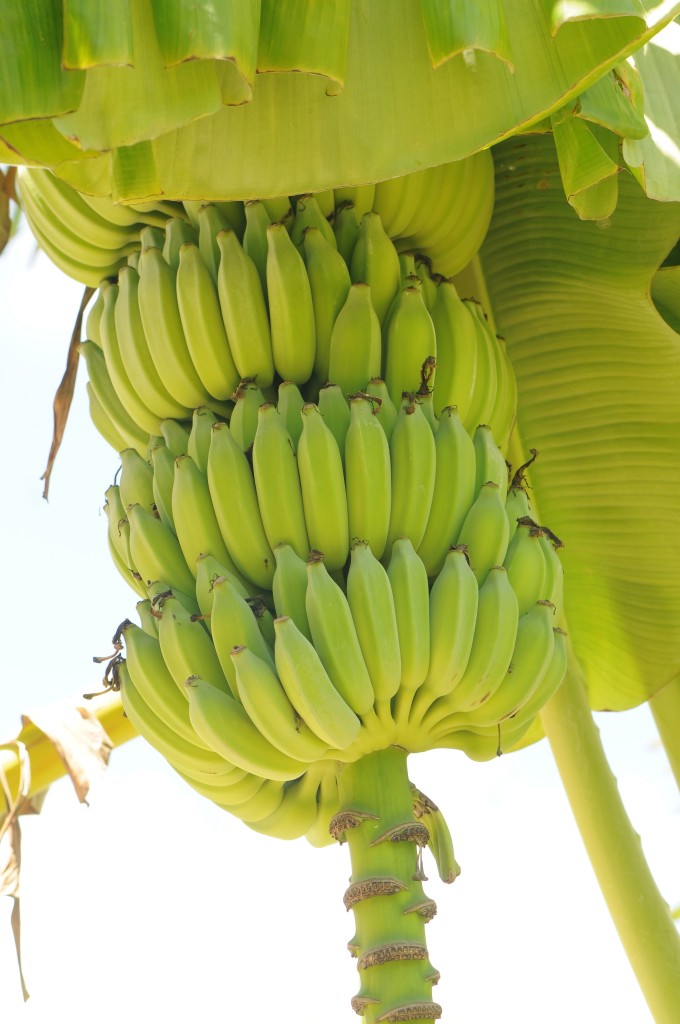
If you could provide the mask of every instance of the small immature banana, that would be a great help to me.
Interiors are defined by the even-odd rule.
[[[479,591],[479,600],[472,647],[465,672],[455,685],[449,699],[451,707],[458,711],[466,711],[489,699],[501,684],[509,668],[515,643],[519,616],[516,596],[501,565],[496,566],[489,573]]]
[[[218,421],[214,413],[206,407],[199,407],[193,411],[192,424],[186,453],[190,456],[201,473],[207,474],[208,455],[212,436],[212,428]]]
[[[362,282],[351,285],[345,302],[337,315],[330,338],[329,367],[328,371],[329,379],[340,387],[344,395],[348,396],[363,389],[371,378],[379,374],[381,369],[381,337],[380,322],[372,303],[370,286]]]
[[[330,384],[321,388],[319,392],[318,406],[325,422],[335,437],[344,465],[345,459],[345,445],[347,432],[350,424],[350,411],[346,400],[340,387],[336,384]]]
[[[132,416],[117,394],[108,371],[103,351],[92,340],[79,344],[79,353],[85,360],[91,387],[97,400],[117,431],[126,442],[125,447],[133,447],[142,454],[148,443],[149,434]]]
[[[275,222],[268,227],[267,284],[271,330],[271,343],[275,368],[282,379],[304,384],[312,375],[316,346],[314,309],[309,281],[304,263],[284,225]]]
[[[247,647],[234,647],[231,653],[239,698],[253,723],[267,740],[280,751],[293,759],[307,763],[323,759],[329,746],[314,734],[299,717],[288,697],[272,665],[260,658]]]
[[[532,509],[525,486],[512,486],[508,492],[505,502],[506,517],[508,518],[509,526],[509,544],[512,540],[515,532],[517,528],[519,519],[526,517],[532,518],[534,514]]]
[[[301,558],[306,558],[310,546],[307,533],[297,461],[290,436],[275,406],[270,404],[260,406],[257,430],[253,444],[253,469],[259,507],[266,536],[271,548],[280,543],[289,543]]]
[[[306,562],[297,555],[290,545],[280,544],[274,547],[276,563],[272,589],[275,608],[278,617],[290,617],[300,632],[311,642],[312,638],[306,607],[306,595],[308,578]]]
[[[332,767],[322,775],[318,792],[317,807],[317,813],[313,824],[305,834],[307,840],[314,848],[321,848],[330,845],[336,841],[331,835],[329,827],[332,818],[339,810],[340,804],[336,772]]]
[[[149,636],[157,639],[158,635],[158,630],[157,621],[152,612],[150,600],[147,598],[136,603],[136,608],[140,621],[141,629]]]
[[[195,577],[197,560],[200,554],[211,554],[228,566],[231,572],[238,572],[224,543],[213,505],[207,479],[200,471],[189,455],[178,457],[175,461],[174,479],[172,495],[172,513],[176,534],[187,565],[191,573]]]
[[[244,770],[273,781],[285,781],[300,777],[306,769],[306,765],[285,755],[270,743],[253,724],[244,708],[233,698],[199,677],[193,676],[186,680],[191,722],[199,736],[218,754]]]
[[[179,251],[179,261],[176,273],[177,304],[187,347],[197,375],[203,387],[208,394],[220,400],[227,400],[239,383],[240,375],[236,368],[225,330],[216,286],[202,258],[197,244],[184,244]]]
[[[183,554],[182,549],[176,537],[164,523],[140,505],[133,505],[127,511],[130,528],[130,552],[135,565],[142,578],[146,582],[162,579],[168,581],[170,585],[185,594],[193,594],[195,585],[193,576]]]
[[[464,548],[451,548],[447,555],[442,569],[436,578],[430,593],[429,606],[429,623],[430,651],[428,674],[417,693],[410,718],[418,723],[434,701],[451,693],[466,671],[473,643],[479,598],[477,582],[468,562]]]
[[[326,671],[336,689],[353,711],[360,716],[365,715],[374,705],[374,694],[371,681],[362,652],[349,603],[342,590],[329,574],[321,558],[310,557],[307,566],[306,612],[313,644]]]
[[[241,379],[252,378],[260,388],[270,386],[274,377],[274,366],[270,328],[260,280],[256,265],[242,248],[235,233],[229,229],[219,232],[216,239],[220,254],[219,268],[217,278],[219,299],[231,353]]]
[[[214,584],[220,578],[228,579],[242,598],[247,599],[251,596],[238,577],[231,573],[227,567],[212,555],[203,553],[197,560],[196,567],[196,599],[201,615],[211,631],[210,622],[214,597]]]
[[[259,407],[266,401],[262,392],[252,381],[242,381],[233,394],[232,398],[235,404],[229,423],[231,432],[243,451],[247,451],[253,443],[257,428]]]
[[[141,596],[145,597],[143,582],[131,555],[129,542],[130,532],[129,524],[119,493],[119,488],[115,485],[111,485],[106,491],[104,509],[107,519],[107,530],[109,549],[115,564],[124,580]]]
[[[180,250],[183,245],[190,244],[198,245],[198,234],[192,225],[181,217],[172,217],[165,224],[165,236],[162,252],[165,261],[177,272],[180,260]]]
[[[151,459],[153,470],[153,478],[152,483],[154,503],[157,512],[164,525],[174,533],[175,531],[172,513],[172,491],[174,480],[174,466],[175,458],[169,448],[164,444],[159,444],[151,449]]]
[[[91,382],[87,380],[86,387],[88,398],[90,418],[100,435],[115,451],[119,452],[128,446],[130,442],[120,431],[98,399]]]
[[[187,677],[200,671],[212,686],[230,694],[230,687],[222,669],[209,634],[199,617],[187,609],[176,593],[166,590],[155,594],[153,600],[159,615],[159,642],[165,663],[180,692],[187,696],[183,686]]]
[[[350,403],[350,424],[345,441],[345,471],[349,532],[349,540],[362,540],[367,542],[376,558],[382,558],[386,545],[390,520],[392,496],[390,451],[387,438],[378,418],[379,405],[361,392],[352,396]]]
[[[277,407],[280,415],[282,416],[296,452],[303,426],[302,411],[305,401],[297,385],[290,381],[283,381],[279,386]]]
[[[491,342],[492,336],[488,328],[484,312],[480,304],[475,300],[465,299],[464,304],[468,309],[475,326],[477,345],[477,358],[475,388],[465,421],[468,429],[473,430],[481,423],[489,423],[497,397],[497,369]]]
[[[309,194],[297,197],[295,215],[290,234],[291,241],[301,252],[305,232],[312,228],[318,230],[329,244],[335,248],[337,245],[332,228],[321,209],[316,196]]]
[[[318,228],[308,227],[303,236],[304,256],[311,292],[314,312],[316,343],[314,362],[314,378],[321,386],[330,379],[329,372],[330,347],[332,330],[338,315],[345,303],[351,284],[350,274],[346,263],[338,251],[335,242],[331,245]]]
[[[199,234],[198,246],[201,256],[213,280],[217,282],[220,259],[220,252],[217,240],[218,233],[227,230],[233,230],[223,212],[214,204],[208,204],[198,209],[196,218]]]
[[[409,286],[399,292],[390,310],[385,336],[386,363],[385,380],[389,394],[394,404],[398,406],[404,392],[413,393],[417,391],[421,381],[421,372],[428,358],[437,358],[437,339],[434,323],[425,305],[420,288]]]
[[[519,618],[514,646],[506,674],[487,699],[470,700],[462,708],[466,713],[460,718],[465,727],[492,726],[518,713],[540,685],[545,674],[549,671],[555,646],[555,634],[553,624],[553,607],[547,602],[537,602],[530,611]]]
[[[265,299],[267,298],[266,267],[268,246],[267,235],[267,229],[271,223],[271,219],[264,203],[260,200],[250,200],[245,203],[245,214],[246,224],[242,244],[245,252],[253,262],[257,269]]]
[[[437,372],[433,396],[435,413],[439,417],[443,409],[449,406],[456,406],[467,431],[473,431],[479,422],[472,422],[470,413],[477,384],[477,331],[475,321],[470,312],[460,298],[452,281],[444,279],[439,282],[436,299],[430,311],[437,338]]]
[[[195,732],[189,720],[187,700],[171,676],[165,663],[158,639],[149,635],[139,627],[131,623],[122,630],[125,643],[127,666],[136,690],[154,714],[174,732],[189,743],[207,750],[208,748]]]
[[[359,186],[348,186],[337,188],[333,190],[333,204],[335,208],[342,203],[348,201],[353,203],[360,217],[366,213],[374,209],[374,204],[376,192],[376,184],[366,184]]]
[[[275,559],[264,530],[253,477],[247,458],[226,423],[218,423],[213,428],[209,454],[207,478],[211,502],[220,532],[233,563],[241,573],[259,587],[271,590],[275,568]]]
[[[401,405],[390,443],[392,475],[392,503],[385,557],[389,558],[392,544],[397,537],[408,536],[417,550],[423,538],[430,513],[436,474],[436,458],[435,439],[419,405],[415,401],[405,400]]]
[[[190,430],[181,423],[173,419],[166,419],[161,424],[161,433],[166,446],[175,458],[189,453],[188,452],[190,435]]]
[[[504,457],[494,438],[491,428],[484,424],[479,424],[476,429],[473,436],[476,464],[475,493],[478,493],[483,484],[489,481],[494,482],[500,488],[501,494],[504,500],[509,485],[508,476],[508,467]]]
[[[131,265],[121,268],[118,278],[118,293],[115,304],[115,327],[122,360],[127,372],[144,404],[159,418],[186,418],[189,413],[188,407],[176,401],[164,385],[152,357],[143,327],[139,304],[139,274]]]
[[[510,732],[529,726],[535,717],[543,708],[561,685],[566,675],[568,659],[567,633],[559,627],[553,627],[554,641],[553,654],[549,666],[531,695],[522,705],[520,709],[516,711],[502,723]]]
[[[393,594],[386,570],[374,556],[366,542],[357,542],[352,545],[350,566],[347,578],[347,596],[364,660],[368,669],[376,701],[380,703],[390,700],[398,691],[401,678],[401,658],[398,625]]]
[[[297,628],[291,618],[284,617],[275,619],[276,638],[275,655],[277,672],[286,693],[295,710],[317,736],[331,747],[342,751],[355,740],[361,727],[360,721],[333,685],[314,647]]]
[[[131,675],[125,662],[120,662],[117,673],[120,685],[121,701],[126,715],[140,734],[177,769],[191,778],[228,778],[233,766],[220,755],[204,745],[200,746],[191,743],[175,732],[158,716],[154,713],[142,699],[133,682]]]
[[[541,528],[528,518],[518,528],[509,544],[503,564],[506,570],[511,585],[517,596],[520,616],[524,616],[534,605],[538,601],[548,597],[545,587],[546,579],[546,562],[544,550],[541,541]]]
[[[559,547],[563,546],[561,541],[544,527],[541,532],[540,543],[544,554],[546,570],[546,576],[544,584],[544,598],[550,602],[555,608],[555,616],[558,624],[564,607],[564,583],[562,563],[557,553]]]
[[[139,504],[145,507],[148,511],[153,512],[155,508],[155,503],[153,491],[153,469],[145,459],[133,448],[125,448],[120,454],[122,469],[120,479],[120,496],[122,504],[125,509],[131,504]]]
[[[435,442],[436,466],[434,487],[430,512],[422,539],[417,549],[419,556],[425,564],[428,576],[434,576],[440,571],[449,548],[455,541],[476,493],[475,484],[476,463],[473,443],[455,408],[448,407],[442,410]]]
[[[354,283],[364,283],[370,286],[373,305],[379,320],[382,325],[389,308],[399,289],[401,277],[398,254],[390,238],[386,232],[379,214],[372,212],[367,212],[362,216],[357,237],[349,263],[351,278]]]
[[[319,774],[313,769],[309,769],[300,778],[285,784],[283,798],[278,808],[270,816],[255,823],[248,823],[249,827],[254,831],[284,840],[291,840],[302,837],[313,826],[317,813],[317,797],[320,781]]]
[[[303,427],[298,446],[297,459],[305,522],[310,547],[323,552],[330,570],[341,569],[346,562],[349,550],[348,508],[342,461],[336,441],[330,429],[326,426],[317,405],[307,404],[302,409]]]
[[[388,443],[390,442],[392,434],[398,415],[398,409],[391,400],[385,381],[380,378],[374,378],[368,381],[365,389],[367,394],[380,400],[380,404],[376,411],[380,423],[386,436]]]
[[[461,527],[456,544],[466,546],[471,565],[479,584],[483,583],[490,569],[494,566],[502,565],[507,548],[509,529],[504,503],[504,495],[496,484],[491,481],[482,485],[475,501],[470,508]]]
[[[162,382],[173,398],[183,406],[191,409],[210,403],[210,397],[199,377],[191,358],[183,328],[176,291],[176,273],[164,260],[161,252],[155,248],[143,250],[139,263],[139,281],[138,296],[140,313],[145,336],[155,365]]]
[[[247,646],[253,653],[273,667],[274,663],[273,655],[257,624],[257,620],[247,600],[243,598],[229,578],[219,578],[214,581],[212,592],[213,598],[209,623],[215,652],[234,698],[238,700],[235,669],[231,657],[234,646]]]
[[[333,228],[338,250],[346,264],[350,265],[353,251],[359,234],[360,219],[354,205],[351,201],[345,201],[336,208],[333,224]]]
[[[428,580],[425,565],[416,553],[412,543],[408,538],[397,538],[393,545],[387,572],[393,596],[401,657],[401,681],[397,699],[401,704],[410,703],[412,696],[428,675],[430,660],[430,618]]]

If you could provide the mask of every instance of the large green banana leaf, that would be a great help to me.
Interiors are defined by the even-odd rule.
[[[291,193],[382,179],[469,155],[552,114],[568,120],[576,98],[652,37],[680,11],[680,4],[647,0],[491,0],[483,4],[442,0],[335,0],[324,5],[307,0],[232,0],[228,3],[144,0],[107,7],[80,0],[26,0],[5,10],[0,46],[0,161],[50,165],[84,192],[114,195],[124,201],[142,201],[162,195],[172,198],[243,198]],[[601,93],[585,101],[584,119],[612,105]],[[595,149],[585,122],[580,133],[586,157]],[[634,142],[639,138],[639,129],[623,135]]]
[[[499,332],[505,336],[518,381],[519,413],[515,461],[534,447],[540,455],[531,469],[532,495],[540,520],[564,541],[566,619],[574,653],[582,664],[593,708],[621,710],[642,702],[676,676],[680,668],[680,401],[680,337],[658,312],[651,299],[651,279],[680,234],[680,204],[660,204],[645,197],[637,182],[627,171],[619,176],[619,205],[609,221],[583,223],[564,199],[553,140],[548,136],[526,136],[495,146],[496,204],[490,228],[477,264],[477,289],[486,289]]]

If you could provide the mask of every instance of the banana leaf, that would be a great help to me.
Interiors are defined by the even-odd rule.
[[[536,0],[499,4],[416,4],[409,0],[340,0],[324,6],[322,34],[317,5],[301,0],[267,0],[228,5],[229,15],[215,21],[216,4],[160,3],[142,0],[130,6],[129,34],[119,26],[105,45],[106,15],[90,14],[80,35],[74,26],[83,3],[62,3],[32,1],[13,7],[0,39],[0,127],[0,153],[12,149],[14,163],[44,162],[85,193],[113,194],[122,201],[142,202],[158,196],[183,199],[222,199],[277,195],[379,180],[467,156],[560,111],[640,48],[678,13],[680,5],[639,0],[582,4]],[[6,141],[4,133],[30,121],[52,137],[43,147]],[[590,98],[590,117],[612,116],[613,98]],[[54,129],[76,150],[67,156],[55,145]],[[617,120],[619,131],[630,119],[629,114]]]
[[[680,204],[660,204],[646,198],[629,171],[619,174],[619,206],[607,222],[583,223],[565,200],[554,143],[548,135],[509,140],[493,149],[496,172],[496,203],[492,223],[477,264],[477,291],[487,293],[498,331],[505,337],[518,380],[519,410],[513,462],[517,465],[532,447],[540,453],[531,469],[532,497],[539,519],[564,542],[566,628],[587,683],[592,708],[619,711],[640,704],[675,677],[680,669],[680,538],[677,512],[680,502],[680,337],[656,310],[650,295],[653,277],[680,234]]]

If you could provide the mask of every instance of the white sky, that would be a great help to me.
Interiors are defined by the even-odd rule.
[[[10,942],[9,900],[0,900],[0,1002],[3,1024],[33,1024],[163,1020],[163,1024],[274,1019],[280,1024],[339,1024],[355,1019],[348,1002],[358,988],[355,965],[344,948],[354,929],[341,901],[350,870],[346,848],[312,849],[303,839],[289,844],[258,835],[187,788],[142,740],[114,751],[109,771],[86,807],[78,805],[68,782],[55,785],[39,817],[23,819],[22,921],[25,977],[33,998],[23,1007]],[[440,883],[430,857],[425,891],[437,901],[440,913],[427,928],[431,959],[443,977],[433,996],[444,1005],[444,1020],[470,1024],[601,1024],[649,1024],[652,1020],[628,966],[586,858],[546,743],[482,766],[450,751],[411,758],[410,778],[444,808],[463,873],[451,888]],[[90,426],[82,370],[71,417],[53,476],[49,505],[42,500],[40,478],[50,445],[53,395],[60,378],[81,291],[39,255],[28,272],[32,239],[20,236],[0,259],[0,327],[4,360],[0,389],[5,428],[0,533],[4,539],[0,624],[3,664],[0,698],[0,740],[17,734],[20,713],[97,687],[101,671],[90,658],[108,652],[115,626],[133,613],[136,598],[109,563],[101,505],[116,468],[116,457]],[[665,898],[680,904],[680,799],[646,708],[597,718],[627,806]]]

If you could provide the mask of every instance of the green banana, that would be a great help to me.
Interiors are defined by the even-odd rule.
[[[314,734],[334,749],[343,750],[355,740],[361,727],[360,721],[334,686],[324,667],[314,647],[297,628],[291,618],[280,617],[275,620],[276,639],[275,652],[276,669],[284,689],[293,707]]]
[[[350,423],[350,409],[341,389],[337,384],[328,384],[319,390],[318,406],[326,424],[334,435],[344,464],[345,464],[345,449],[346,437]]]
[[[303,428],[298,445],[297,460],[305,523],[310,547],[323,552],[330,571],[341,569],[347,560],[349,549],[348,507],[342,461],[336,440],[315,404],[305,404],[302,411]]]
[[[145,597],[143,582],[132,557],[130,550],[130,532],[129,523],[121,500],[118,485],[112,485],[105,491],[105,498],[104,511],[107,518],[107,532],[109,548],[116,566],[125,580],[141,597]]]
[[[470,508],[463,522],[456,544],[465,546],[474,572],[480,586],[492,567],[502,565],[507,550],[509,531],[509,527],[504,504],[505,495],[497,485],[491,481],[482,485],[476,499]]]
[[[170,585],[185,594],[194,594],[194,580],[177,538],[165,524],[140,505],[133,505],[126,511],[130,527],[130,550],[133,561],[144,582],[148,582],[160,579],[169,581]]]
[[[398,415],[398,409],[394,404],[391,399],[385,383],[381,378],[374,378],[368,381],[365,389],[367,394],[380,400],[380,404],[377,410],[378,419],[386,436],[388,443],[390,442],[392,434]]]
[[[149,636],[157,639],[158,633],[157,621],[153,614],[150,600],[147,598],[136,603],[136,608],[140,621],[141,629]]]
[[[100,402],[93,387],[92,383],[88,380],[86,384],[90,417],[96,429],[102,437],[115,451],[119,452],[129,446],[129,441],[120,431]]]
[[[257,269],[265,300],[267,299],[266,267],[268,246],[267,229],[271,222],[269,214],[264,203],[260,200],[250,200],[245,203],[245,214],[246,224],[242,243],[245,253],[251,258]]]
[[[401,658],[398,627],[394,600],[387,572],[371,551],[369,545],[364,542],[357,542],[352,545],[350,567],[347,576],[347,596],[364,660],[368,669],[376,701],[379,705],[390,700],[398,692],[401,676]]]
[[[190,743],[174,731],[157,715],[148,706],[138,692],[125,662],[121,662],[117,670],[123,710],[141,736],[168,760],[170,764],[190,777],[201,778],[228,778],[232,768],[230,763],[210,749]]]
[[[374,704],[374,691],[362,652],[349,603],[343,591],[331,577],[321,559],[317,557],[310,557],[307,567],[306,611],[313,645],[334,687],[353,711],[360,716],[367,714]]]
[[[449,406],[457,407],[461,420],[469,432],[473,431],[479,423],[471,420],[473,400],[478,385],[477,358],[477,330],[474,318],[459,296],[453,282],[443,278],[438,285],[436,298],[430,312],[436,335],[437,345],[437,372],[433,395],[435,414],[440,417],[443,409]]]
[[[532,518],[534,513],[527,494],[526,488],[523,484],[516,486],[512,486],[508,492],[505,502],[506,517],[508,518],[509,528],[509,544],[513,538],[518,525],[518,520],[525,517]]]
[[[347,186],[333,189],[333,207],[338,207],[341,203],[349,201],[353,203],[360,217],[365,213],[370,211],[374,208],[374,204],[376,192],[376,185],[372,183],[356,186]]]
[[[256,265],[242,248],[235,233],[229,229],[217,234],[216,241],[219,249],[220,257],[217,279],[219,299],[225,328],[233,359],[241,379],[253,379],[261,389],[272,384],[274,377],[274,367],[271,332],[262,288]]]
[[[162,419],[170,418],[183,419],[189,416],[189,408],[174,399],[163,383],[152,357],[142,323],[139,305],[139,274],[132,266],[122,267],[118,277],[118,293],[115,305],[115,325],[122,361],[140,397],[149,409]]]
[[[180,217],[172,217],[165,223],[165,236],[162,253],[165,260],[176,272],[180,262],[180,250],[184,244],[198,245],[198,235],[195,229],[187,221]]]
[[[172,513],[177,539],[192,576],[196,574],[196,561],[200,554],[211,554],[226,565],[233,573],[237,570],[224,543],[211,498],[208,481],[188,454],[175,459],[174,479],[172,495]]]
[[[284,225],[275,222],[267,228],[268,247],[266,272],[273,359],[276,370],[283,379],[302,385],[311,377],[314,365],[316,339],[314,311],[309,281],[304,263]]]
[[[362,216],[356,240],[349,263],[351,279],[353,283],[363,283],[370,286],[373,305],[379,321],[383,323],[388,310],[399,290],[401,278],[398,254],[389,236],[386,232],[380,215],[371,210]]]
[[[201,615],[211,631],[210,622],[214,597],[213,587],[218,578],[227,578],[232,584],[239,595],[245,599],[251,596],[237,576],[233,575],[226,566],[213,556],[208,554],[203,554],[197,559],[196,568],[196,599]]]
[[[476,429],[473,436],[476,464],[475,487],[475,493],[478,493],[483,484],[489,481],[494,482],[499,487],[504,501],[509,487],[508,472],[508,466],[501,450],[497,444],[490,427],[485,424],[479,424]]]
[[[220,252],[217,240],[218,233],[227,230],[233,230],[223,212],[215,204],[208,204],[198,209],[196,219],[199,235],[198,243],[201,256],[214,282],[217,282],[220,263]]]
[[[229,577],[219,577],[213,583],[212,594],[213,598],[209,623],[216,655],[234,698],[238,700],[238,692],[235,669],[231,657],[234,647],[246,646],[256,655],[274,668],[273,654],[260,630],[255,616],[249,603],[239,592]]]
[[[388,441],[378,419],[379,404],[363,394],[354,394],[350,401],[350,424],[345,441],[345,469],[349,535],[351,540],[357,539],[367,541],[376,558],[381,558],[384,552],[389,528],[391,505],[391,465]]]
[[[249,827],[254,831],[284,840],[292,840],[302,837],[313,826],[317,813],[317,797],[320,781],[318,772],[311,769],[298,779],[285,784],[283,798],[278,808],[270,816],[255,823],[248,823]]]
[[[503,564],[506,570],[511,585],[517,596],[520,616],[528,612],[536,602],[548,596],[545,589],[546,577],[546,557],[540,541],[541,535],[541,528],[531,520],[527,518],[517,529],[508,547]]]
[[[521,708],[513,713],[509,718],[505,719],[501,726],[506,726],[511,736],[512,732],[529,726],[561,685],[566,674],[568,662],[567,634],[560,627],[553,627],[554,639],[553,654],[549,666],[529,698],[522,704]],[[512,745],[512,737],[508,745]]]
[[[230,694],[230,687],[222,668],[209,634],[200,619],[186,608],[176,593],[167,590],[162,593],[160,600],[156,594],[156,607],[160,616],[159,623],[159,642],[165,663],[180,692],[187,696],[184,684],[188,677],[199,672],[215,688]]]
[[[330,244],[318,228],[308,227],[303,235],[304,256],[311,293],[314,312],[316,343],[314,361],[314,378],[320,386],[330,379],[329,369],[331,337],[334,325],[340,311],[344,305],[351,285],[349,270],[345,261],[337,250],[335,243]]]
[[[333,229],[338,251],[347,265],[350,265],[353,251],[359,234],[360,220],[354,205],[351,201],[345,201],[336,208],[333,224]]]
[[[336,841],[331,835],[329,827],[331,820],[340,808],[340,802],[336,774],[334,770],[328,770],[322,775],[318,792],[317,813],[313,824],[305,834],[305,838],[313,847],[320,848],[330,845]]]
[[[448,548],[455,542],[467,512],[474,501],[476,464],[473,444],[455,408],[449,407],[442,410],[435,442],[435,479],[430,512],[422,539],[417,548],[418,555],[425,565],[428,576],[434,576],[441,570]]]
[[[430,613],[428,579],[424,563],[417,555],[411,541],[407,538],[398,538],[393,545],[387,572],[393,596],[401,658],[401,678],[396,707],[397,715],[404,707],[408,710],[414,693],[426,679],[430,663]]]
[[[179,261],[176,272],[176,288],[177,306],[187,349],[200,384],[206,393],[219,400],[227,400],[238,385],[240,378],[227,337],[215,283],[201,256],[198,245],[187,243],[179,249]]]
[[[166,419],[161,424],[161,433],[165,444],[173,456],[177,457],[188,454],[190,431],[186,426],[173,419]]]
[[[165,444],[160,444],[151,449],[151,459],[153,470],[152,488],[155,508],[163,524],[174,533],[175,529],[172,513],[172,492],[174,480],[174,463],[175,457]]]
[[[122,630],[122,635],[125,642],[126,660],[131,679],[142,700],[147,704],[151,711],[175,733],[189,743],[206,750],[210,749],[197,735],[189,720],[187,701],[167,669],[158,639],[148,635],[143,629],[129,622]]]
[[[100,324],[102,348],[113,388],[133,421],[149,434],[158,434],[160,430],[160,419],[144,404],[128,374],[122,356],[115,321],[115,311],[119,289],[117,285],[109,283],[104,291],[104,308]]]
[[[98,287],[89,306],[85,320],[85,333],[84,340],[88,340],[93,342],[101,349],[101,336],[100,327],[104,306],[104,298],[102,290]]]
[[[562,563],[557,553],[558,549],[563,546],[561,541],[543,527],[539,541],[544,554],[546,573],[543,597],[551,603],[556,609],[556,617],[559,623],[564,607],[564,583]]]
[[[210,396],[199,378],[188,348],[178,304],[176,285],[177,274],[165,261],[159,249],[150,248],[143,251],[139,263],[139,276],[138,299],[142,325],[149,349],[162,382],[172,397],[181,405],[190,409],[210,403]]]
[[[370,285],[355,282],[349,289],[346,300],[338,314],[331,332],[328,371],[329,379],[340,387],[343,393],[348,396],[363,389],[369,380],[381,372],[381,338],[380,323],[372,302]]]
[[[133,504],[140,504],[152,513],[155,509],[155,502],[153,490],[153,470],[147,461],[133,448],[126,448],[120,452],[121,464],[122,465],[119,488],[121,501],[124,509]]]
[[[323,758],[328,750],[328,745],[317,737],[301,720],[290,701],[273,667],[245,646],[232,648],[231,658],[233,662],[239,698],[254,725],[271,744],[287,756],[305,763],[317,761]]]
[[[193,411],[192,424],[186,453],[190,456],[201,473],[207,474],[208,455],[211,442],[213,425],[219,421],[213,412],[206,407],[199,407]]]
[[[260,406],[257,430],[253,444],[253,469],[258,502],[266,536],[271,548],[280,543],[289,543],[300,557],[305,558],[310,548],[306,527],[298,466],[291,439],[275,406],[270,404]]]
[[[234,392],[232,398],[235,404],[230,421],[230,430],[243,451],[247,451],[253,443],[258,423],[258,413],[260,406],[266,401],[262,392],[252,381],[242,381]]]
[[[259,587],[271,589],[274,576],[275,560],[263,526],[253,475],[246,456],[233,436],[229,426],[225,423],[218,423],[213,427],[208,458],[207,478],[211,502],[223,541],[237,570]]]
[[[428,359],[437,357],[437,338],[434,323],[425,305],[420,289],[410,285],[398,292],[389,313],[389,321],[384,332],[385,356],[385,382],[393,403],[398,407],[404,393],[415,393],[419,388],[423,367]]]
[[[277,615],[281,617],[286,616],[291,618],[300,632],[311,642],[312,637],[306,609],[307,571],[306,564],[288,544],[278,544],[274,549],[276,564],[272,587],[274,603]]]
[[[415,401],[405,400],[401,405],[390,443],[390,450],[392,473],[392,498],[390,520],[385,555],[389,559],[393,542],[400,536],[408,536],[417,550],[424,536],[431,508],[436,474],[436,450],[434,437],[420,407]]]
[[[485,314],[479,302],[471,299],[464,299],[464,304],[468,309],[475,326],[477,346],[476,350],[477,356],[475,387],[470,407],[464,419],[469,430],[473,430],[479,423],[489,423],[497,396],[497,371]]]
[[[190,719],[199,736],[216,752],[244,770],[273,781],[287,781],[301,776],[306,769],[306,765],[288,757],[271,744],[257,729],[240,703],[199,677],[195,676],[186,681],[189,703]]]
[[[319,197],[311,194],[307,194],[297,197],[295,214],[290,233],[291,240],[298,250],[302,249],[305,232],[311,228],[318,230],[333,249],[337,247],[333,229],[322,211],[319,201]]]
[[[298,444],[303,426],[301,414],[305,401],[297,385],[290,381],[283,381],[279,386],[277,408],[283,419],[293,444],[294,449],[297,453]]]

